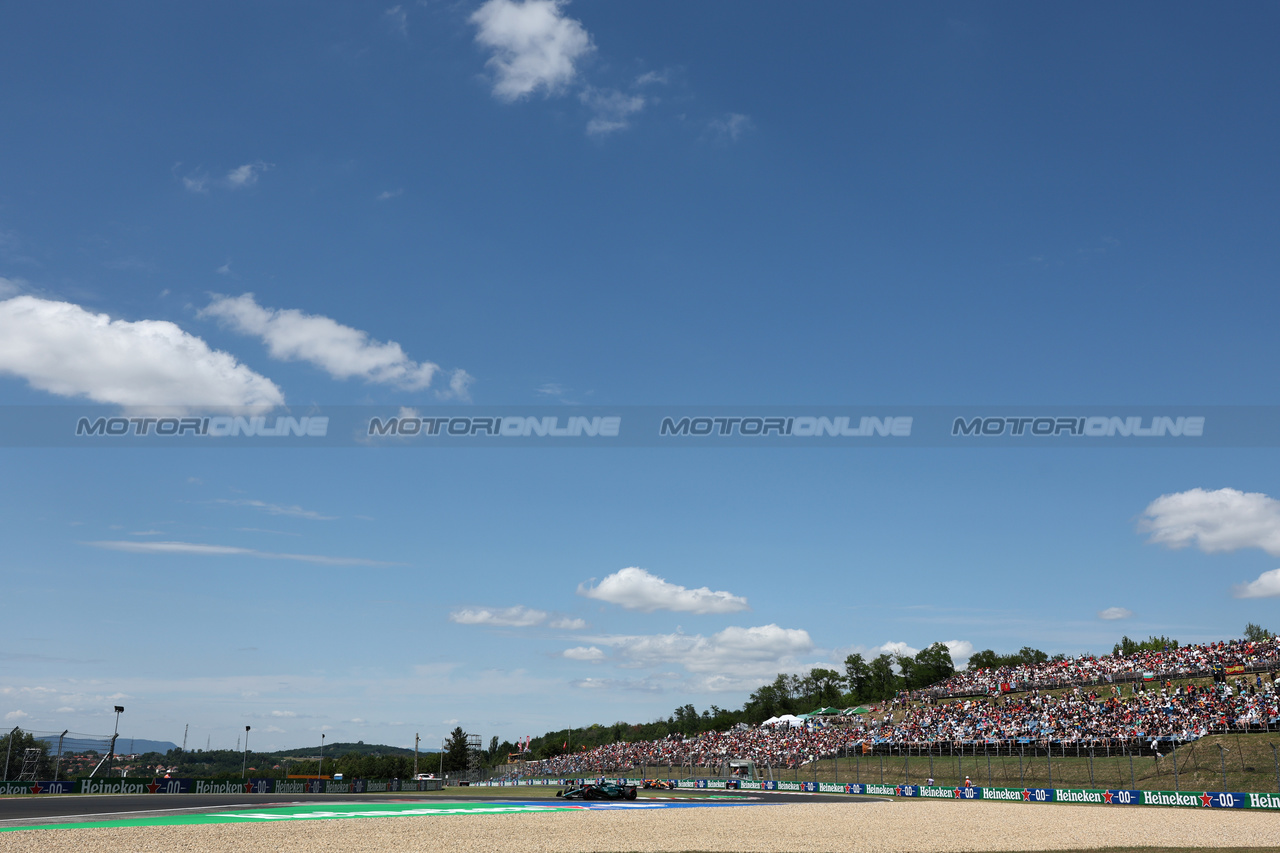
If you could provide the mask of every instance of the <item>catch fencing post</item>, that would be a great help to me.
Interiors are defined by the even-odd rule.
[[[883,784],[884,780],[884,756],[882,752],[879,757],[880,784]]]
[[[1094,776],[1094,767],[1093,763],[1094,755],[1094,748],[1092,745],[1089,750],[1089,761],[1090,783],[1090,787],[1095,787]]]
[[[1047,745],[1047,755],[1048,777],[1048,787],[1053,788],[1052,777],[1052,770],[1051,757],[1052,743],[1050,740]]]
[[[991,761],[988,744],[984,742],[984,755],[986,756],[986,760],[988,772],[988,786],[992,786],[992,780]]]
[[[1019,764],[1020,776],[1020,785],[1025,788],[1025,782],[1023,768],[1023,758],[1025,750],[1025,744],[1020,744]]]
[[[904,758],[906,782],[909,786],[910,782],[909,760],[909,746]]]
[[[1175,787],[1175,792],[1180,790],[1179,785],[1178,771],[1176,751],[1177,742],[1173,740],[1172,757]],[[1224,791],[1225,789],[1225,783],[1224,785]]]
[[[1273,766],[1274,764],[1277,783],[1277,789],[1280,793],[1280,759],[1277,758],[1277,749],[1274,743],[1268,742],[1273,752]]]
[[[1222,772],[1223,786],[1222,790],[1226,792],[1227,788],[1225,765],[1225,754],[1227,750],[1220,744],[1217,745],[1220,751],[1221,771]]]
[[[1136,780],[1134,772],[1133,757],[1132,753],[1126,746],[1126,751],[1128,754],[1129,763],[1131,774],[1131,788],[1136,788]]]

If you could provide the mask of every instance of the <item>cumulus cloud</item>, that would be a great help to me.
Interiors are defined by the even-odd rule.
[[[734,113],[729,113],[723,116],[712,119],[708,124],[708,133],[713,140],[724,143],[736,142],[742,136],[754,127],[748,115]]]
[[[1126,608],[1114,606],[1100,611],[1097,614],[1098,618],[1105,620],[1119,620],[1129,618],[1133,616],[1133,612]]]
[[[23,282],[18,279],[13,279],[0,276],[0,299],[6,299],[16,295],[21,291]]]
[[[973,643],[969,641],[959,640],[949,640],[943,642],[950,654],[954,664],[958,667],[963,666],[962,662],[967,660],[972,656],[974,649]]]
[[[147,542],[123,541],[90,541],[83,544],[108,550],[136,553],[165,554],[182,554],[208,556],[232,556],[304,562],[332,566],[365,566],[370,567],[393,566],[403,564],[358,558],[319,555],[270,552],[240,547],[175,541]]]
[[[519,605],[503,609],[493,608],[463,608],[450,613],[449,620],[459,624],[474,625],[486,625],[508,627],[529,627],[541,624],[546,620],[549,614],[544,611],[528,608],[522,605]]]
[[[580,100],[592,110],[594,114],[587,124],[586,133],[593,136],[601,136],[628,128],[630,124],[629,117],[643,109],[646,103],[644,96],[624,93],[616,90],[601,90],[587,87],[580,95]]]
[[[470,386],[476,381],[465,369],[456,369],[451,372],[448,389],[436,392],[436,396],[441,399],[451,399],[466,402],[471,401]]]
[[[811,651],[814,645],[808,633],[800,629],[784,629],[775,624],[755,627],[730,627],[709,636],[680,633],[652,635],[610,636],[591,638],[593,646],[608,646],[614,648],[614,658],[624,667],[656,667],[676,664],[693,673],[706,675],[771,677],[779,671],[797,668],[796,656]]]
[[[887,641],[881,645],[871,649],[869,654],[872,658],[883,654],[894,656],[914,657],[921,650],[911,646],[904,642],[896,641]]]
[[[723,591],[713,591],[706,587],[691,590],[668,582],[641,568],[629,567],[607,576],[595,588],[582,583],[577,589],[578,595],[619,605],[627,609],[645,612],[664,610],[702,614],[738,612],[749,609],[746,598]]]
[[[232,168],[225,177],[225,183],[228,188],[235,189],[247,188],[256,184],[261,174],[270,169],[273,165],[261,161],[257,161]]]
[[[564,630],[580,630],[585,628],[587,624],[583,619],[578,618],[562,617],[549,623],[550,628]]]
[[[1213,491],[1197,488],[1183,492],[1163,495],[1148,505],[1139,524],[1140,530],[1149,534],[1149,542],[1176,549],[1194,545],[1205,553],[1226,552],[1244,548],[1258,548],[1274,556],[1280,556],[1280,502],[1262,493],[1246,493],[1229,487]]]
[[[404,192],[404,188],[398,188],[393,190],[387,190],[382,192],[376,197],[378,201],[384,201],[401,196]]]
[[[476,42],[492,53],[486,64],[494,74],[493,95],[501,100],[515,101],[540,90],[549,95],[563,90],[577,75],[576,63],[593,50],[590,36],[580,22],[564,15],[562,0],[488,0],[473,13],[469,21],[477,27]]]
[[[1263,598],[1280,596],[1280,569],[1275,569],[1262,573],[1255,581],[1238,585],[1233,589],[1233,593],[1236,598]]]
[[[337,379],[360,378],[367,382],[390,385],[407,390],[416,390],[428,387],[439,366],[429,362],[415,362],[408,358],[398,343],[373,341],[366,332],[340,324],[328,317],[307,314],[295,309],[273,309],[260,306],[251,292],[237,297],[216,295],[213,301],[199,313],[199,317],[212,317],[238,333],[260,337],[273,358],[286,361],[304,361],[324,370]]]
[[[275,384],[236,361],[230,354],[212,349],[200,338],[189,334],[170,321],[115,321],[105,314],[94,314],[77,305],[20,295],[0,303],[0,372],[22,377],[34,388],[64,397],[85,397],[96,402],[133,406],[175,406],[262,407],[284,403],[284,395]]]
[[[597,662],[605,659],[605,654],[600,648],[593,646],[588,647],[577,647],[568,649],[563,652],[563,657],[572,660],[591,662]]]

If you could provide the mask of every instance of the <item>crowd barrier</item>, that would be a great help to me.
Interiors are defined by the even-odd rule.
[[[674,779],[664,781],[680,790],[749,790],[847,794],[928,799],[983,800],[1030,803],[1077,803],[1110,805],[1280,810],[1280,795],[1268,793],[1159,791],[1128,789],[1087,789],[930,786],[764,780]],[[441,790],[441,780],[286,780],[261,778],[236,781],[205,779],[125,779],[0,782],[0,796],[79,794],[353,794]],[[470,784],[489,787],[560,786],[561,782],[544,780],[497,780]],[[624,779],[625,784],[641,785],[641,779]]]

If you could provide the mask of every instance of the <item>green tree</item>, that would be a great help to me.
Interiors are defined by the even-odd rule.
[[[887,653],[883,653],[871,661],[869,665],[870,673],[868,695],[868,699],[883,700],[893,697],[899,688],[899,679],[893,669],[894,661],[893,657]]]
[[[986,649],[975,653],[970,657],[967,668],[971,671],[975,671],[995,668],[1000,666],[1000,657],[994,650]]]
[[[823,668],[813,668],[805,678],[805,695],[808,702],[813,708],[837,704],[840,700],[841,692],[840,688],[843,680],[837,671]]]
[[[936,642],[915,655],[912,678],[908,680],[908,689],[916,689],[929,686],[952,676],[955,672],[955,666],[948,647],[940,642]]]
[[[459,725],[450,735],[445,743],[444,770],[448,772],[456,772],[465,771],[468,767],[467,733]]]
[[[39,749],[39,758],[37,763],[36,774],[39,779],[50,778],[53,774],[53,765],[49,758],[49,743],[38,739],[33,735],[16,728],[0,737],[0,761],[8,760],[3,777],[13,781],[21,774],[27,749]]]
[[[1244,631],[1244,639],[1253,642],[1262,642],[1270,639],[1274,634],[1257,624],[1250,622],[1246,624]]]
[[[863,698],[870,679],[870,669],[862,654],[854,652],[846,657],[845,662],[846,682],[856,702]]]

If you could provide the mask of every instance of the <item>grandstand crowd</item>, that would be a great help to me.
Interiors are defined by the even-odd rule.
[[[978,670],[960,671],[944,681],[930,687],[926,692],[936,696],[957,696],[1000,693],[1011,690],[1048,689],[1085,684],[1098,684],[1141,679],[1144,673],[1151,672],[1160,680],[1179,679],[1209,674],[1217,667],[1245,666],[1250,669],[1259,666],[1274,667],[1280,659],[1280,640],[1272,638],[1265,641],[1226,641],[1202,645],[1191,645],[1157,651],[1138,651],[1128,655],[1117,654],[1098,657],[1088,656]]]
[[[820,758],[861,752],[883,744],[920,748],[942,744],[1114,744],[1193,740],[1215,731],[1240,731],[1280,725],[1280,701],[1275,680],[1280,662],[1280,647],[1274,639],[1263,642],[1235,641],[1123,656],[1085,657],[1024,667],[960,673],[923,697],[903,695],[861,716],[808,717],[802,724],[776,723],[686,737],[675,735],[659,740],[615,743],[525,764],[521,775],[563,777],[645,767],[723,767],[729,759],[748,759],[760,767],[795,767]],[[1173,679],[1225,673],[1231,667],[1234,678],[1221,677],[1208,684],[1175,684]],[[1123,690],[1116,676],[1136,672],[1139,679],[1130,691]],[[991,697],[947,698],[976,688]],[[1163,680],[1142,681],[1143,673],[1161,673]]]

